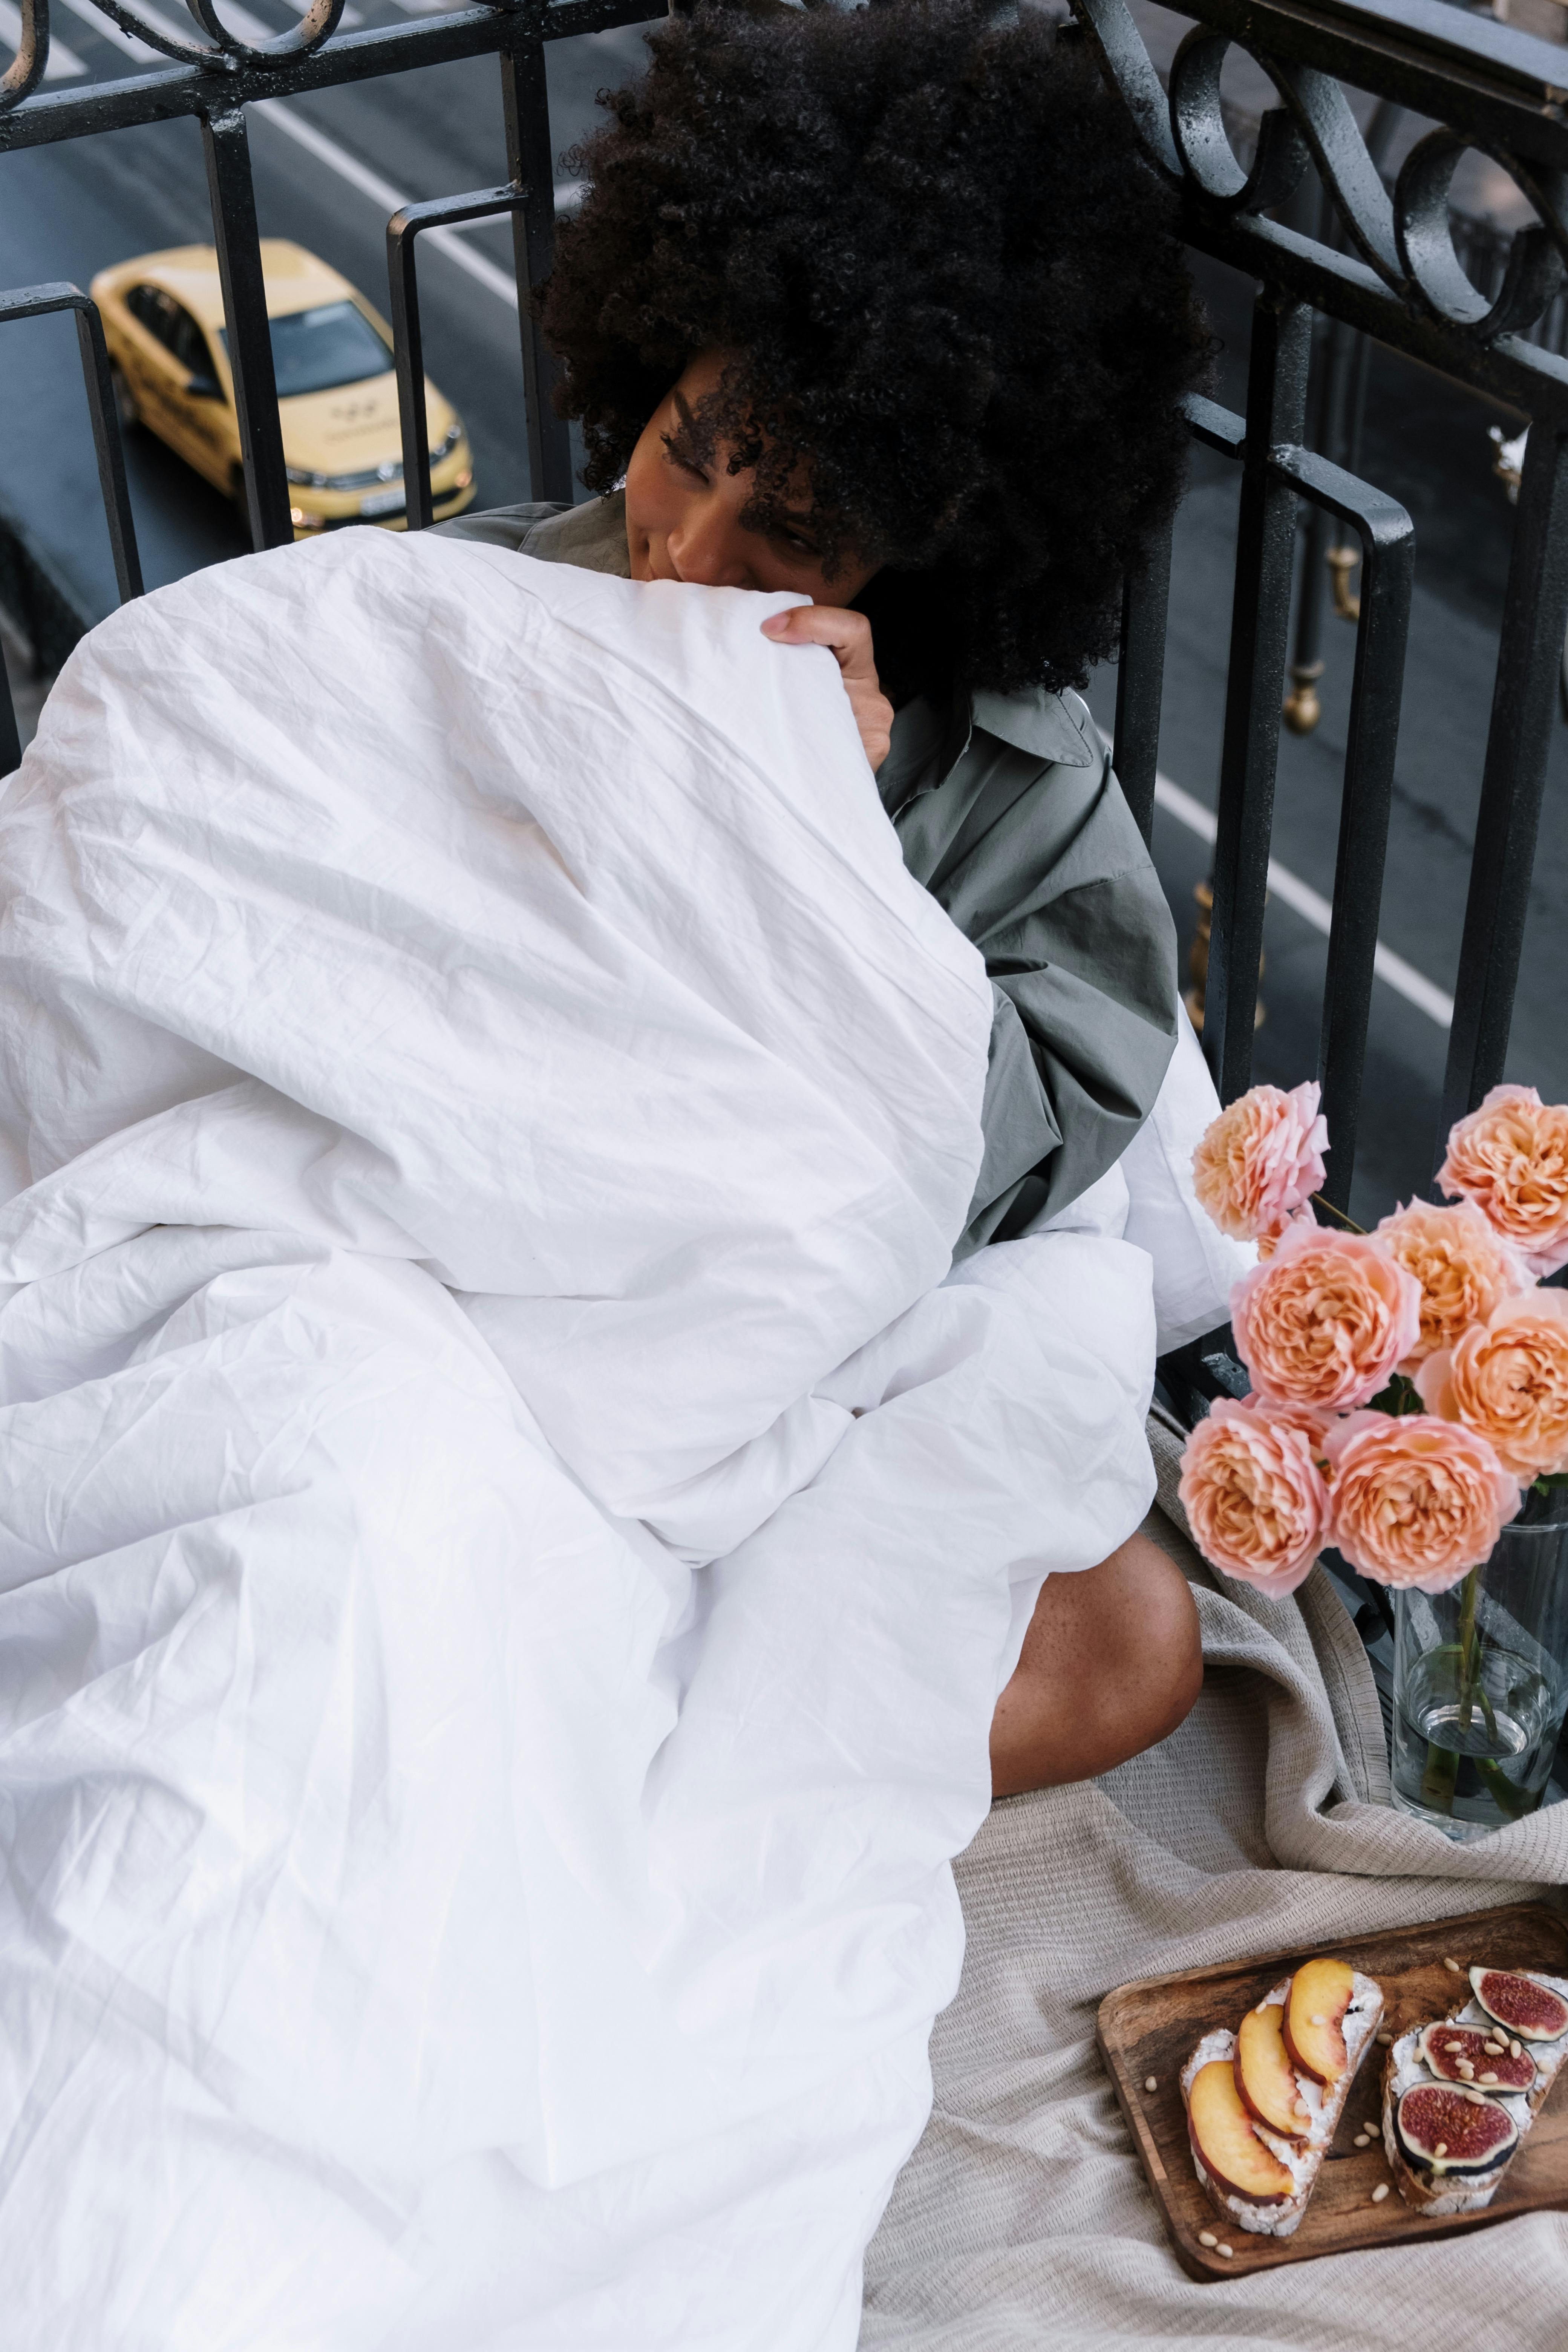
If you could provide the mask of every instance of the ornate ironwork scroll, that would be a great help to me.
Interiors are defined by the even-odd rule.
[[[1526,336],[1562,291],[1568,257],[1568,58],[1542,41],[1431,0],[1184,0],[1194,19],[1163,88],[1124,0],[1071,0],[1075,16],[1135,121],[1151,161],[1179,194],[1183,231],[1193,245],[1261,280],[1243,448],[1244,488],[1218,821],[1205,1048],[1227,1099],[1248,1083],[1294,541],[1284,484],[1302,453],[1307,318],[1315,310],[1523,411],[1532,419],[1505,606],[1447,1072],[1442,1129],[1500,1076],[1511,1016],[1568,608],[1568,360]],[[1370,1008],[1371,948],[1382,874],[1367,872],[1364,794],[1359,857],[1348,855],[1352,793],[1346,789],[1324,1017],[1321,1075],[1349,1051],[1358,1072]],[[1539,223],[1517,234],[1500,289],[1483,295],[1463,269],[1448,202],[1455,165],[1468,148],[1491,158],[1533,205]],[[1234,45],[1268,74],[1280,102],[1263,118],[1255,157],[1245,168],[1231,144],[1220,100],[1220,67]],[[1432,121],[1387,184],[1346,87]],[[1398,696],[1384,675],[1374,707],[1358,711],[1363,755],[1391,776]],[[1309,236],[1279,215],[1312,173],[1337,225],[1332,242]],[[1372,598],[1363,589],[1357,675],[1364,685]],[[1128,647],[1133,660],[1163,620],[1145,611]]]

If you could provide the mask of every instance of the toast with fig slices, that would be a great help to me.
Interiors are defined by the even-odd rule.
[[[1408,2030],[1389,2047],[1384,2073],[1383,2129],[1385,2153],[1399,2194],[1413,2210],[1438,2218],[1480,2210],[1489,2204],[1568,2055],[1568,1979],[1539,1973],[1473,1967],[1468,1969],[1469,1998],[1456,2004],[1446,2017]]]
[[[1219,2213],[1244,2231],[1289,2237],[1299,2226],[1359,2068],[1373,2042],[1384,2008],[1380,1986],[1340,1959],[1314,1958],[1272,1988],[1233,2032],[1217,2028],[1203,2037],[1180,2075],[1196,2175]]]

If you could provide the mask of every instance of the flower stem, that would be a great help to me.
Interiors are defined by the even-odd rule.
[[[1346,1213],[1329,1202],[1321,1193],[1316,1192],[1310,1197],[1314,1203],[1327,1213],[1340,1228],[1364,1237],[1366,1229],[1359,1225]]]
[[[1462,1591],[1457,1649],[1459,1654],[1458,1729],[1462,1737],[1468,1733],[1479,1688],[1480,1643],[1477,1623],[1480,1563],[1468,1573]],[[1423,1799],[1436,1811],[1452,1813],[1459,1763],[1459,1754],[1430,1741],[1422,1785]],[[1479,1693],[1489,1719],[1491,1710],[1484,1690]]]

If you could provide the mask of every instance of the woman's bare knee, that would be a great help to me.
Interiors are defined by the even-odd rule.
[[[1094,1777],[1171,1735],[1190,1710],[1201,1685],[1203,1666],[1195,1605],[1185,1580],[1165,1553],[1137,1534],[1092,1570],[1047,1580],[1027,1633],[1017,1669],[998,1703],[992,1733],[993,1789],[997,1796]]]

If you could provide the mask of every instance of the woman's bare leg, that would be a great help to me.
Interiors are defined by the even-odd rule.
[[[1093,1778],[1167,1737],[1187,1715],[1201,1686],[1203,1665],[1195,1605],[1185,1580],[1172,1560],[1147,1538],[1136,1534],[1093,1570],[1047,1578],[1027,1631],[1017,1667],[997,1703],[991,1736],[994,1794],[998,1797]]]

